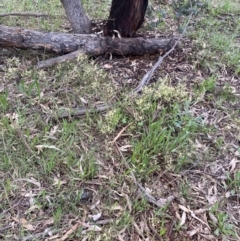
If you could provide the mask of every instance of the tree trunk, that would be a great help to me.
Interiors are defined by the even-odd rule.
[[[65,10],[67,16],[72,28],[75,33],[84,34],[90,33],[91,29],[91,24],[89,19],[86,15],[83,8],[80,0],[61,0],[61,2]]]
[[[113,39],[112,37],[102,37],[97,35],[91,34],[70,34],[53,32],[47,33],[25,29],[23,29],[12,27],[0,26],[0,47],[14,47],[24,49],[31,49],[52,51],[56,53],[63,54],[73,52],[81,49],[83,53],[93,56],[96,56],[104,54],[109,53],[120,55],[140,55],[158,53],[162,51],[166,51],[170,49],[173,45],[175,41],[174,39],[163,39],[151,38],[153,39],[135,38],[130,39],[128,38],[117,38]]]
[[[148,0],[112,0],[112,4],[109,17],[104,29],[104,34],[105,36],[109,36],[116,35],[116,30],[120,33],[121,37],[133,37],[142,24],[143,23],[146,10],[148,4]]]

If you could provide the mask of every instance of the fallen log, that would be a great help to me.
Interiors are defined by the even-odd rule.
[[[94,34],[73,34],[54,32],[49,32],[47,33],[33,30],[17,28],[15,27],[0,26],[0,47],[13,47],[23,49],[29,49],[49,51],[61,54],[70,53],[81,49],[83,53],[92,56],[96,56],[108,53],[119,55],[140,55],[157,53],[171,49],[175,42],[175,38],[158,39],[160,38],[152,38],[146,39],[142,37],[136,38],[118,38],[106,37]]]

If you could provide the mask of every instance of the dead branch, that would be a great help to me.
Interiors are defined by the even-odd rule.
[[[70,116],[74,116],[85,115],[87,113],[103,112],[111,108],[113,106],[102,104],[104,105],[99,105],[93,108],[87,108],[89,109],[83,108],[72,108],[68,110],[61,110],[61,113],[57,114],[57,118],[65,118]]]
[[[42,13],[26,12],[13,12],[9,13],[6,13],[0,14],[0,17],[13,16],[20,16],[27,17],[25,16],[30,17],[28,16],[32,17],[30,16],[37,17],[47,17],[48,15],[49,14]]]
[[[144,76],[138,86],[134,89],[133,93],[138,93],[142,91],[145,85],[146,87],[149,84],[150,80],[154,73],[157,68],[162,64],[163,60],[173,52],[180,41],[183,37],[189,24],[193,14],[193,12],[192,12],[189,17],[185,27],[183,31],[175,43],[173,43],[171,49],[166,52],[163,56],[160,56],[158,60],[154,65]]]
[[[172,195],[168,196],[170,197],[164,198],[166,199],[161,198],[158,200],[157,200],[145,190],[141,184],[137,183],[137,186],[141,195],[150,203],[155,205],[160,208],[164,207],[164,205],[166,205],[168,203],[173,201],[175,197]]]
[[[44,61],[39,61],[36,68],[41,69],[53,66],[57,64],[63,63],[64,62],[69,61],[76,58],[82,53],[84,52],[82,50],[78,50],[78,51],[73,52],[65,55],[54,58],[49,59]]]

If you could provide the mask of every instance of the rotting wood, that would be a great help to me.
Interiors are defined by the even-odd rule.
[[[49,51],[60,54],[64,54],[76,51],[81,49],[83,53],[92,56],[97,56],[108,53],[119,55],[140,55],[157,53],[171,49],[176,40],[169,38],[164,39],[154,38],[146,39],[141,37],[137,38],[117,38],[105,37],[93,34],[72,34],[53,32],[46,33],[38,31],[13,27],[0,26],[0,47],[13,47],[23,49],[31,49]]]

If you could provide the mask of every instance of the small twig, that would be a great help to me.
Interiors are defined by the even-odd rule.
[[[53,233],[51,234],[57,233],[57,230],[53,230],[50,228],[46,228],[42,233],[38,233],[24,237],[23,236],[21,240],[24,241],[28,241],[36,239],[41,238],[41,240],[45,238],[47,235],[48,237],[49,232]]]
[[[2,228],[0,228],[0,233],[7,229],[12,228],[12,226],[10,225]],[[2,235],[2,234],[1,233],[1,235]]]
[[[103,225],[111,223],[115,222],[114,221],[114,219],[106,219],[104,220],[100,220],[94,223],[91,224],[94,224],[99,225]]]
[[[191,18],[193,14],[193,12],[192,12],[189,17],[185,27],[183,31],[177,40],[172,47],[168,52],[163,55],[165,56],[160,56],[158,60],[150,70],[144,76],[138,86],[134,89],[133,93],[138,93],[142,91],[144,87],[145,86],[149,84],[150,80],[154,73],[157,68],[161,65],[163,61],[170,53],[174,51],[176,47],[179,43],[185,33],[188,26],[190,22]]]
[[[144,198],[150,203],[155,205],[156,206],[161,208],[168,203],[174,200],[175,197],[172,195],[164,199],[161,199],[157,200],[152,196],[148,193],[147,193],[145,189],[137,180],[134,174],[129,165],[122,154],[122,153],[119,149],[120,154],[122,157],[126,166],[128,169],[132,177],[134,183],[138,189],[138,190],[143,198]]]
[[[27,16],[40,17],[46,17],[49,15],[47,14],[42,13],[26,12],[22,12],[24,13],[18,12],[10,12],[12,13],[8,13],[0,14],[0,17],[13,16],[25,16],[23,17]]]
[[[122,129],[117,135],[112,142],[112,144],[114,144],[122,134],[132,123],[130,123]]]
[[[19,205],[22,200],[21,198],[18,202],[6,210],[1,213],[0,212],[0,216],[2,216],[9,211],[15,207]]]
[[[10,160],[12,159],[10,158],[9,155],[7,151],[7,148],[4,137],[4,132],[2,129],[2,137],[4,150],[9,161]]]
[[[197,220],[201,223],[208,227],[209,230],[211,230],[211,229],[208,224],[208,223],[203,221],[195,215],[193,211],[189,208],[188,209],[191,215],[191,217]]]
[[[21,238],[22,234],[21,229],[22,229],[21,225],[22,227],[21,223],[22,224],[20,221],[21,218],[20,217],[21,213],[20,215],[19,204],[17,207],[17,211],[18,225],[19,223],[18,227],[17,232],[18,230],[18,236],[19,240],[23,240]]]
[[[21,132],[17,126],[13,125],[14,126],[17,133],[17,134],[22,141],[23,143],[26,147],[30,154],[35,155],[34,151],[33,151],[29,145]]]
[[[221,12],[218,14],[222,15],[231,16],[239,16],[240,14],[240,13],[236,13],[238,12],[234,13]]]
[[[168,203],[174,200],[175,197],[172,195],[171,195],[168,197],[164,199],[160,198],[162,199],[157,200],[147,192],[146,191],[141,184],[137,183],[137,185],[139,189],[143,195],[143,196],[148,202],[153,204],[160,208],[161,208]]]
[[[73,108],[68,110],[70,111],[64,110],[63,109],[62,113],[57,114],[57,118],[65,118],[71,116],[76,116],[83,115],[87,113],[102,112],[103,112],[111,108],[111,105],[100,105],[98,106],[97,106],[91,109],[89,108],[90,109],[82,108]]]
[[[163,241],[163,239],[158,233],[152,225],[150,220],[147,220],[147,224],[150,229],[154,234],[154,237],[156,237],[156,240],[161,241]]]

